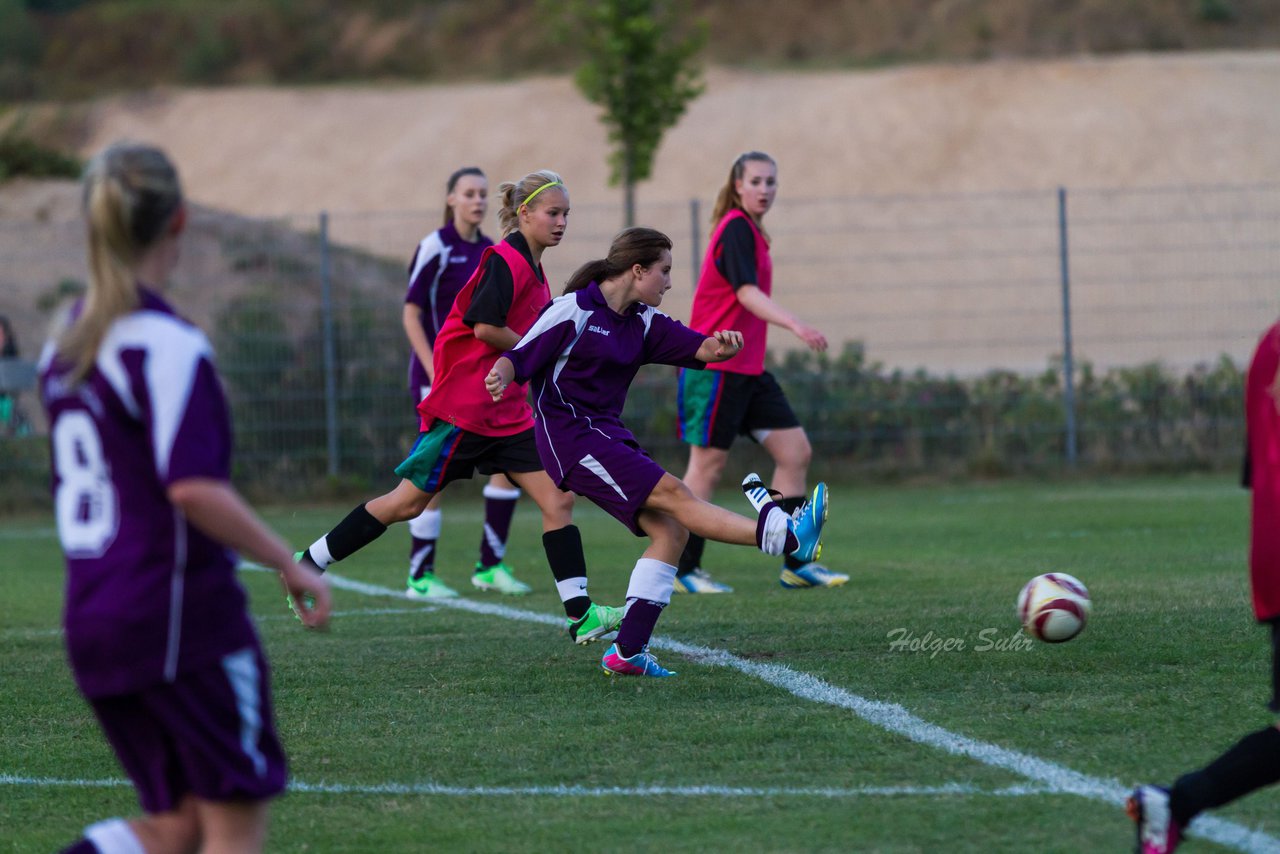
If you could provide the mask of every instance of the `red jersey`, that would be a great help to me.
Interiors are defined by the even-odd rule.
[[[1280,617],[1280,381],[1277,372],[1280,367],[1280,322],[1276,322],[1262,337],[1254,354],[1246,379],[1246,418],[1252,495],[1251,508],[1250,575],[1255,615],[1260,622]]]
[[[707,336],[719,330],[738,330],[744,334],[744,346],[741,352],[726,361],[707,364],[706,369],[753,375],[760,375],[764,369],[768,323],[750,312],[738,301],[735,286],[716,266],[724,251],[722,237],[727,226],[736,219],[742,219],[748,224],[754,237],[756,278],[753,283],[766,295],[771,295],[772,281],[772,264],[768,243],[754,221],[741,209],[735,208],[724,216],[712,235],[693,299],[689,326]]]
[[[503,351],[494,349],[476,337],[473,329],[463,319],[487,268],[490,255],[497,253],[509,267],[513,281],[513,292],[506,318],[506,326],[522,336],[530,329],[551,296],[541,266],[535,271],[528,258],[509,242],[503,241],[484,250],[477,268],[459,293],[437,337],[433,351],[434,381],[429,394],[416,406],[420,416],[420,430],[425,432],[436,419],[444,420],[470,432],[486,436],[509,436],[531,429],[534,423],[524,384],[513,384],[501,400],[494,403],[483,381]]]

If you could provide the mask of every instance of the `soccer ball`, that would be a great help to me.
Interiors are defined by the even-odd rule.
[[[1058,643],[1072,639],[1083,630],[1091,608],[1090,596],[1084,584],[1071,575],[1055,572],[1033,577],[1022,589],[1017,600],[1017,614],[1025,632],[1032,637],[1048,643]]]

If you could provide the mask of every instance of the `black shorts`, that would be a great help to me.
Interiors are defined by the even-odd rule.
[[[746,435],[759,442],[768,431],[799,427],[800,423],[775,378],[767,371],[757,375],[738,374],[725,371],[680,369],[679,377],[678,411],[681,439],[690,445],[728,450],[738,435]]]
[[[437,493],[454,480],[471,478],[476,472],[486,475],[530,472],[544,470],[538,454],[532,429],[508,436],[494,437],[477,434],[437,419],[427,431],[420,434],[408,456],[394,471],[397,475],[410,481],[423,492]]]

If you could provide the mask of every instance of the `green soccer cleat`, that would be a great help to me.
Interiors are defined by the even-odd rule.
[[[576,644],[583,645],[593,642],[608,634],[617,630],[624,616],[624,609],[601,605],[593,603],[582,617],[577,620],[566,618],[567,630],[570,637]]]
[[[441,581],[432,572],[425,572],[420,578],[414,579],[411,574],[407,580],[407,588],[405,592],[406,597],[413,599],[430,599],[453,598],[460,596],[458,592]]]
[[[292,595],[286,593],[286,603],[293,616],[301,623],[302,617]],[[314,597],[310,594],[304,594],[304,604],[307,609],[314,607],[315,602]],[[295,552],[293,555],[295,562],[301,563],[306,554],[306,550]],[[311,564],[312,568],[319,569],[312,564]]]
[[[502,562],[486,568],[477,561],[476,570],[471,579],[473,586],[482,591],[496,591],[507,595],[522,596],[531,592],[531,587],[515,578],[510,567]]]

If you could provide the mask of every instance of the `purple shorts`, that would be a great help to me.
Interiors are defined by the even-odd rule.
[[[140,804],[148,814],[175,810],[187,793],[211,802],[264,800],[282,792],[286,782],[286,761],[275,730],[270,697],[268,668],[259,648],[247,647],[204,669],[179,676],[176,682],[149,688],[137,693],[89,700],[109,742],[138,793]]]
[[[560,486],[592,501],[624,524],[638,536],[648,536],[638,525],[637,515],[666,471],[649,457],[645,451],[633,443],[601,444],[594,448],[591,453],[569,469]]]

